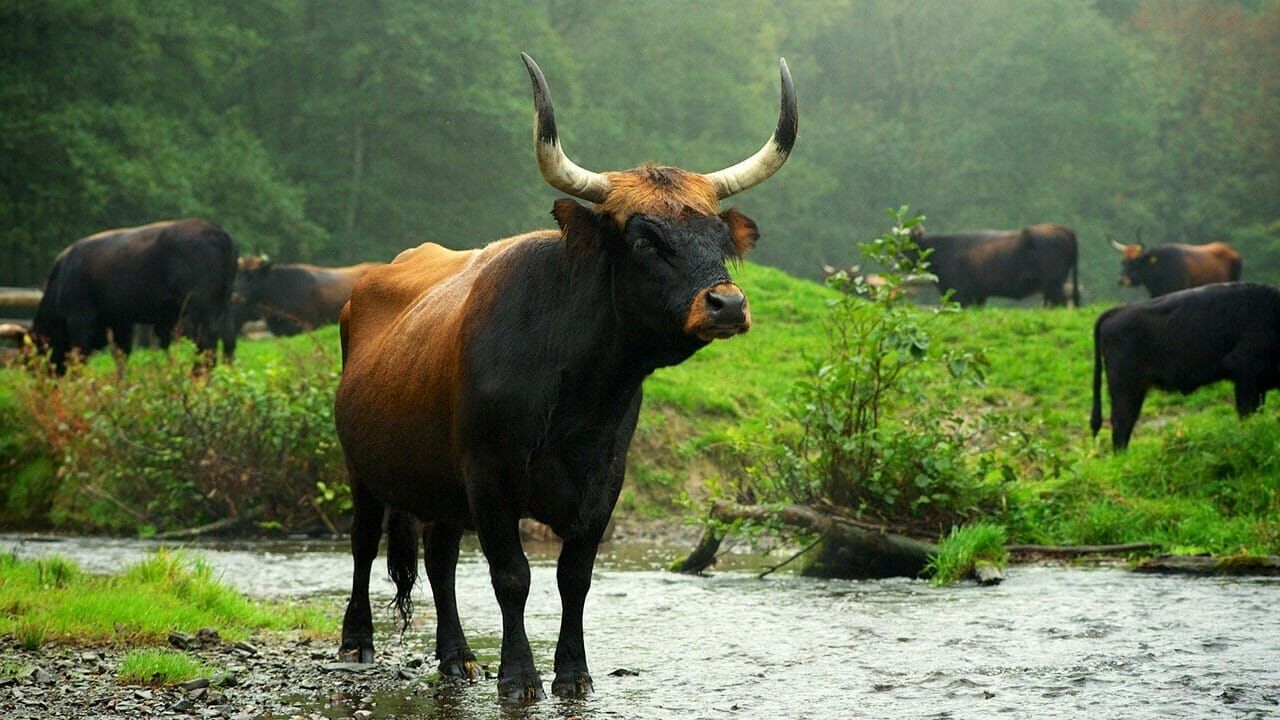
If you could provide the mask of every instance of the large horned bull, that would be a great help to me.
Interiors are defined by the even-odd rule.
[[[536,156],[546,182],[591,206],[566,198],[556,199],[551,213],[560,227],[496,241],[479,250],[457,251],[429,243],[404,251],[392,264],[369,271],[357,284],[342,316],[343,373],[336,397],[335,420],[350,472],[353,501],[353,587],[344,619],[340,655],[368,663],[374,656],[368,582],[387,511],[388,566],[397,586],[397,604],[406,616],[416,573],[417,519],[426,551],[425,565],[437,611],[436,653],[443,676],[475,677],[478,668],[458,618],[453,580],[462,532],[477,531],[504,622],[497,689],[507,699],[537,699],[544,695],[522,619],[531,576],[516,529],[522,515],[544,522],[565,540],[556,572],[563,606],[552,690],[560,696],[582,695],[592,688],[583,641],[582,615],[597,547],[621,488],[627,451],[640,409],[642,381],[656,368],[680,363],[710,341],[746,332],[751,325],[747,299],[726,271],[726,260],[740,258],[759,238],[755,222],[718,202],[768,179],[787,160],[797,133],[795,92],[785,60],[780,64],[782,97],[779,121],[769,141],[746,161],[706,175],[651,163],[626,171],[594,172],[573,164],[560,147],[550,95],[541,70],[527,54],[522,56],[534,88]]]
[[[1126,245],[1109,238],[1109,243],[1121,256],[1120,284],[1130,287],[1145,286],[1153,297],[1213,283],[1237,281],[1241,278],[1242,264],[1240,254],[1226,242],[1214,242],[1202,245],[1166,244],[1148,248],[1142,243],[1139,235],[1137,242]]]

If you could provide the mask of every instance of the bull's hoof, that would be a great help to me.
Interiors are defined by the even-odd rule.
[[[483,670],[475,658],[474,654],[469,651],[461,651],[441,661],[439,667],[439,672],[442,677],[471,681],[478,679],[483,675]]]
[[[344,641],[339,649],[338,658],[338,662],[355,663],[362,663],[366,664],[374,662],[374,648],[371,641],[366,640],[364,641]]]
[[[500,699],[510,702],[521,703],[528,703],[540,701],[546,697],[540,677],[536,672],[505,678],[500,678],[498,682],[498,692]]]
[[[593,682],[589,674],[583,671],[569,673],[558,674],[553,682],[552,689],[554,695],[566,699],[577,699],[585,697],[593,692]]]

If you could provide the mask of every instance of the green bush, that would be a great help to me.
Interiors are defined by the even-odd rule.
[[[157,531],[189,527],[231,516],[260,517],[275,526],[296,528],[321,522],[333,526],[335,517],[349,507],[349,494],[332,420],[332,400],[339,369],[323,347],[290,346],[256,361],[221,365],[203,373],[193,373],[194,349],[186,342],[170,353],[140,352],[116,367],[106,357],[72,365],[66,377],[58,378],[38,367],[11,373],[14,423],[26,429],[27,441],[38,445],[33,455],[51,458],[57,471],[53,479],[39,472],[44,466],[35,461],[10,474],[6,489],[8,506],[20,505],[27,495],[36,494],[46,522],[55,527],[105,531]],[[37,491],[24,478],[34,472],[45,482]]]

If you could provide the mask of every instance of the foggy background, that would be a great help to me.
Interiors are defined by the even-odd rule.
[[[532,150],[532,91],[518,52],[530,52],[548,76],[565,151],[593,171],[625,169],[649,160],[709,173],[758,150],[776,124],[779,99],[777,59],[787,57],[799,96],[800,133],[792,159],[774,178],[728,202],[758,221],[763,235],[751,260],[817,279],[822,266],[858,263],[854,242],[877,236],[890,224],[884,210],[906,204],[927,214],[931,233],[1061,222],[1078,231],[1085,302],[1137,296],[1115,287],[1119,261],[1105,240],[1197,243],[1227,239],[1244,255],[1244,280],[1280,281],[1280,1],[1038,0],[783,2],[471,2],[259,0],[220,4],[188,0],[102,3],[6,0],[0,11],[0,285],[39,285],[60,248],[98,230],[196,214],[226,227],[244,252],[267,252],[280,261],[334,264],[391,259],[399,250],[429,240],[461,248],[554,223],[547,214],[557,193],[540,178]]]

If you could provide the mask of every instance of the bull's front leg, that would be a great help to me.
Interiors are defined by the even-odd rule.
[[[489,565],[492,586],[501,609],[503,629],[497,691],[502,699],[523,702],[541,700],[545,695],[540,676],[535,666],[524,624],[524,610],[530,586],[530,570],[520,542],[518,528],[519,514],[512,498],[504,496],[502,474],[473,467],[468,474],[469,499],[479,541]]]
[[[555,677],[552,687],[553,693],[559,697],[572,698],[585,696],[593,690],[593,683],[588,670],[583,633],[583,613],[586,597],[590,588],[592,571],[598,547],[598,535],[588,539],[579,537],[565,540],[557,564],[557,580],[563,608],[561,626],[555,656]]]

